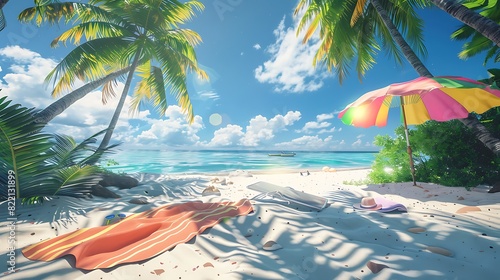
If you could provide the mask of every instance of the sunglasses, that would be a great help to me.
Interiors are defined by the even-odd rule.
[[[122,220],[126,217],[126,214],[119,213],[121,214],[112,214],[105,217],[106,221],[106,225],[108,225],[115,222],[119,222],[114,219],[117,218],[121,221]]]

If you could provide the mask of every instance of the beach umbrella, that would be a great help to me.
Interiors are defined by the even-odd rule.
[[[407,125],[419,125],[429,120],[433,120],[442,122],[454,119],[467,118],[469,113],[474,112],[480,114],[494,107],[500,106],[500,88],[463,77],[449,76],[437,76],[435,77],[422,77],[406,82],[392,84],[383,88],[368,92],[349,105],[339,113],[338,117],[346,124],[364,128],[372,126],[382,127],[387,124],[388,114],[390,107],[398,107],[401,111],[401,120],[404,126],[408,152],[410,159],[410,167],[414,185],[416,185],[415,173]]]

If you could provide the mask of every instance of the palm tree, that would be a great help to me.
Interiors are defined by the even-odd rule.
[[[107,147],[123,107],[135,73],[138,72],[140,78],[133,93],[132,109],[137,110],[144,99],[152,103],[162,116],[167,109],[166,86],[174,96],[186,114],[189,122],[193,122],[194,114],[187,90],[186,79],[188,71],[193,71],[203,78],[207,78],[206,73],[198,67],[194,48],[201,40],[198,34],[191,30],[178,27],[192,18],[196,10],[203,10],[203,5],[195,0],[183,4],[177,1],[147,0],[126,1],[112,0],[89,0],[88,3],[72,2],[60,3],[54,0],[35,0],[36,6],[23,11],[18,17],[26,21],[34,21],[38,24],[44,21],[55,23],[64,17],[67,22],[74,19],[78,24],[64,32],[52,42],[52,46],[57,46],[59,42],[73,41],[77,46],[47,76],[46,81],[54,81],[53,96],[71,88],[76,79],[94,81],[103,78],[112,73],[129,68],[127,79],[117,107],[99,149]],[[86,38],[86,42],[79,44],[82,37]]]
[[[361,31],[369,31],[362,36],[369,38],[369,33],[385,34],[390,31],[390,36],[396,36],[397,43],[404,52],[407,58],[420,76],[433,76],[422,64],[414,61],[421,61],[413,52],[407,50],[408,45],[404,43],[405,40],[399,37],[397,28],[391,22],[400,25],[402,30],[408,30],[408,35],[412,34],[418,39],[421,34],[421,20],[409,18],[414,15],[412,5],[426,6],[424,0],[406,1],[399,1],[394,4],[390,1],[382,0],[349,0],[345,1],[335,0],[301,0],[297,6],[296,13],[307,5],[307,9],[299,24],[299,32],[306,24],[310,24],[305,36],[304,40],[308,39],[319,24],[321,26],[320,35],[322,39],[322,44],[317,52],[314,62],[321,61],[327,64],[328,68],[335,67],[342,67],[355,56],[345,50],[358,50],[358,60],[365,61],[357,64],[366,67],[357,67],[358,73],[363,76],[365,70],[372,66],[375,62],[372,53],[380,48],[374,40],[359,39],[362,35]],[[500,157],[500,140],[490,133],[479,121],[476,117],[471,114],[466,118],[459,120],[472,131],[477,138],[496,155]],[[382,42],[387,43],[393,40],[387,36],[379,35]],[[389,48],[392,52],[397,53],[395,48]],[[408,41],[416,40],[408,36]],[[353,28],[348,28],[348,23]],[[373,15],[373,9],[377,14]]]

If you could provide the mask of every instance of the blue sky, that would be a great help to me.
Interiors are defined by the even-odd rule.
[[[189,92],[196,116],[193,124],[187,124],[172,95],[168,97],[170,106],[165,117],[159,117],[152,108],[146,106],[136,115],[130,115],[126,104],[111,142],[122,142],[124,146],[139,148],[178,149],[240,149],[263,150],[306,150],[329,151],[377,150],[372,141],[377,134],[393,134],[394,129],[399,125],[398,110],[394,109],[386,128],[357,128],[344,125],[337,117],[338,112],[364,93],[393,83],[414,79],[419,76],[408,63],[400,67],[383,52],[378,56],[376,65],[360,83],[354,71],[341,86],[334,74],[312,67],[312,58],[316,50],[317,39],[306,45],[300,44],[301,36],[295,36],[297,18],[292,15],[297,1],[274,0],[204,0],[205,9],[186,26],[198,32],[204,41],[196,48],[198,61],[210,76],[210,82],[201,82],[194,78],[189,78]],[[66,29],[62,26],[44,26],[40,28],[17,22],[17,15],[25,8],[32,5],[33,1],[11,1],[3,8],[8,24],[0,34],[0,96],[6,95],[15,102],[28,107],[44,108],[54,101],[43,81],[48,72],[72,49],[72,45],[50,48],[50,41]],[[487,67],[483,65],[483,56],[465,61],[458,59],[461,43],[450,41],[450,35],[461,23],[436,8],[419,11],[425,21],[425,41],[429,55],[423,61],[433,75],[456,75],[476,79],[487,78]],[[107,127],[119,98],[102,105],[100,91],[96,91],[79,101],[51,122],[47,131],[69,135],[81,140]],[[121,83],[117,92],[121,92]]]

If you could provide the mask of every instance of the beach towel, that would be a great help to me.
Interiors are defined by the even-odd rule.
[[[284,187],[266,182],[261,181],[250,185],[246,188],[262,192],[262,196],[270,196],[287,202],[291,202],[305,206],[320,211],[324,209],[327,205],[328,201],[326,198],[295,190],[291,187]],[[258,199],[260,195],[256,197]]]
[[[112,225],[81,229],[25,247],[22,252],[25,257],[32,260],[50,261],[66,255],[73,255],[76,260],[75,268],[90,270],[101,268],[110,268],[120,264],[138,262],[155,256],[181,243],[185,243],[206,229],[215,225],[223,219],[247,214],[253,211],[251,203],[246,198],[236,202],[220,202],[216,203],[190,202],[172,205],[166,205],[147,211],[129,216],[117,223]]]

